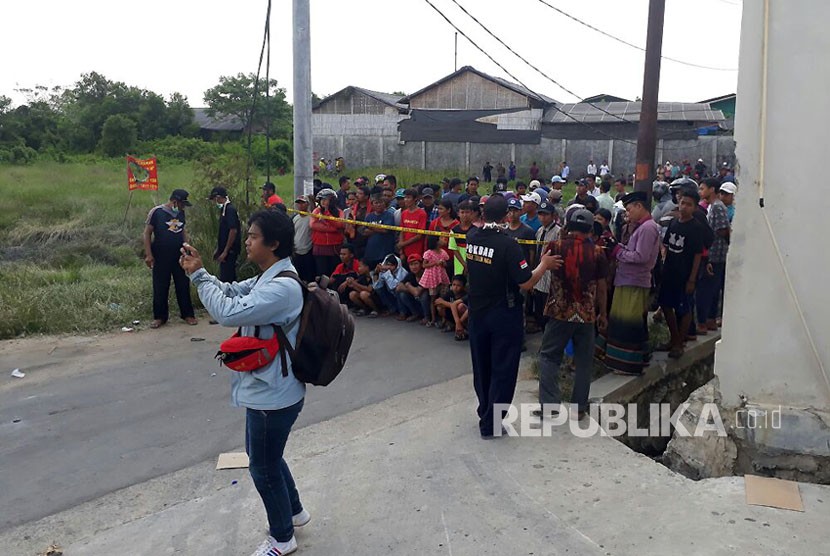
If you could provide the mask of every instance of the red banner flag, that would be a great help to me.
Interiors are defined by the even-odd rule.
[[[137,159],[127,155],[127,173],[129,190],[132,191],[137,189],[142,190],[158,190],[157,166],[157,162],[155,157],[147,159]]]

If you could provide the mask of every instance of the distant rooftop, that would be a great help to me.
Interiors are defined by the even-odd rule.
[[[244,127],[242,121],[235,116],[227,115],[218,115],[214,119],[208,115],[208,108],[193,108],[194,118],[195,123],[197,123],[201,129],[212,131],[242,131]]]
[[[642,102],[601,102],[592,104],[585,103],[565,104],[546,109],[542,121],[544,123],[620,123],[620,117],[630,122],[639,122]],[[658,121],[694,121],[717,122],[726,120],[721,110],[714,110],[706,103],[659,102],[658,107]]]

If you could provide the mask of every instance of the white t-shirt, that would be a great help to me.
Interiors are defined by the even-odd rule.
[[[564,166],[561,172],[561,176],[563,179],[567,179],[569,175],[569,168],[566,164],[566,166]]]
[[[600,176],[604,176],[610,173],[610,168],[606,165],[604,164],[600,166]]]
[[[587,174],[596,176],[597,174],[597,168],[595,164],[589,164],[587,167]]]

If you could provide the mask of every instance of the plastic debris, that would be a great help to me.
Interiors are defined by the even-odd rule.
[[[133,332],[135,329],[131,327],[129,327],[125,326],[121,328],[122,333],[123,332]]]
[[[193,342],[200,342],[205,340],[205,338],[199,337],[191,337],[190,341]]]
[[[233,480],[231,483],[231,485],[235,485],[239,482],[237,480]]]
[[[214,377],[218,374],[214,372],[214,373],[211,374],[212,377]]]
[[[11,372],[11,376],[17,378],[23,378],[25,377],[25,373],[21,372],[19,368],[16,369],[15,369]]]
[[[140,324],[140,320],[135,320],[133,321],[132,322],[133,325],[138,325]]]

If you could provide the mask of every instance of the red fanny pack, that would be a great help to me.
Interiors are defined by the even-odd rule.
[[[264,340],[259,338],[260,326],[255,327],[254,337],[241,336],[241,328],[235,334],[220,344],[220,348],[215,357],[222,364],[235,371],[242,372],[249,372],[265,366],[271,362],[279,351],[279,342],[275,333],[271,338]]]

